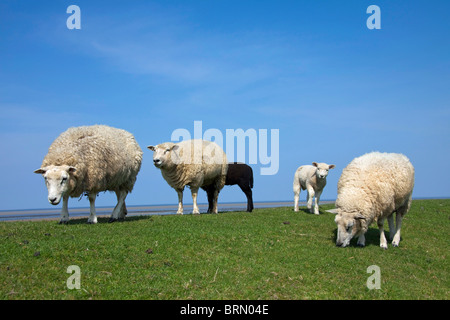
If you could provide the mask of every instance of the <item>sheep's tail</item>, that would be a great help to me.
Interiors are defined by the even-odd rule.
[[[250,188],[253,188],[254,179],[253,178],[253,171],[254,170],[250,169]]]

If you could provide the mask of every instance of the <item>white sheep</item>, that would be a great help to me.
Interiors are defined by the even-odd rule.
[[[68,223],[69,219],[68,204],[69,197],[79,197],[87,193],[90,204],[90,215],[87,223],[97,223],[95,208],[95,201],[97,194],[101,191],[114,191],[117,196],[117,202],[109,221],[111,222],[125,218],[126,212],[125,199],[128,193],[132,191],[136,178],[141,166],[143,153],[132,134],[124,130],[102,125],[95,125],[70,128],[55,139],[43,161],[40,169],[33,171],[43,175],[48,189],[48,201],[53,205],[57,205],[63,199],[60,223]]]
[[[335,165],[331,164],[313,162],[312,165],[307,165],[301,166],[296,170],[293,183],[294,199],[294,211],[299,211],[299,199],[301,190],[307,190],[307,207],[311,213],[319,215],[319,205],[320,197],[326,184],[326,179],[329,169],[335,168]],[[312,207],[313,197],[314,199],[314,210]]]
[[[354,159],[343,171],[338,183],[338,193],[336,203],[337,215],[335,221],[338,227],[336,245],[342,247],[348,246],[352,237],[358,236],[357,246],[365,246],[365,235],[371,222],[376,221],[380,232],[380,247],[387,250],[387,243],[384,233],[383,224],[387,217],[389,223],[390,235],[393,246],[399,246],[402,217],[408,212],[410,208],[414,183],[414,168],[407,157],[401,154],[372,152]],[[393,220],[393,212],[396,212],[396,229]]]
[[[201,140],[186,140],[178,143],[167,142],[153,146],[146,147],[154,152],[153,159],[155,167],[160,169],[163,177],[169,185],[177,191],[178,197],[178,207],[177,214],[183,214],[183,191],[186,185],[190,187],[193,201],[193,214],[200,214],[197,202],[198,188],[213,185],[214,189],[212,208],[212,212],[217,213],[218,211],[217,204],[219,191],[224,187],[226,179],[228,164],[226,155],[220,146],[213,142]]]

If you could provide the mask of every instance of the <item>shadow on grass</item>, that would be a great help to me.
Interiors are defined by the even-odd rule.
[[[142,215],[140,216],[136,216],[128,217],[121,221],[115,221],[111,223],[125,223],[142,220],[148,219],[152,220],[152,216],[148,215]],[[69,220],[68,224],[71,225],[87,224],[88,218],[77,218]],[[109,221],[110,217],[98,217],[97,220],[97,224],[109,223]]]

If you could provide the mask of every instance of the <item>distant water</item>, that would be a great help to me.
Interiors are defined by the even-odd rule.
[[[36,220],[49,219],[59,219],[61,208],[59,207],[53,209],[40,209],[0,211],[0,221]],[[148,205],[146,206],[127,206],[127,217],[134,216],[157,215],[167,215],[176,214],[178,205]],[[245,211],[248,203],[225,203],[219,204],[219,212],[236,211]],[[293,201],[274,201],[272,202],[254,202],[254,208],[261,208],[291,206],[293,207]],[[69,208],[69,218],[88,218],[89,214],[89,208]],[[96,207],[97,217],[111,216],[110,215],[114,207]],[[184,214],[191,214],[192,210],[192,204],[186,204],[184,207]],[[200,213],[206,213],[208,206],[207,204],[199,204]],[[332,203],[335,201],[321,201],[321,204]],[[305,206],[307,202],[300,202],[300,206]]]

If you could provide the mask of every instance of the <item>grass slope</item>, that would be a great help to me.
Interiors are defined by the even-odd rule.
[[[449,251],[449,235],[450,199],[440,200],[415,200],[409,213],[404,220],[400,248],[379,249],[379,233],[375,224],[367,232],[365,248],[356,247],[356,238],[348,248],[335,248],[336,228],[333,214],[325,212],[334,205],[322,205],[320,217],[310,214],[305,211],[293,212],[292,208],[278,208],[256,209],[253,213],[237,212],[198,215],[135,217],[120,223],[107,224],[105,219],[99,219],[98,225],[86,225],[86,219],[72,219],[69,225],[58,225],[55,221],[21,222],[0,222],[0,299],[449,299],[449,264],[446,258]],[[381,290],[369,290],[365,284],[369,276],[366,269],[372,265],[379,265],[381,273]],[[81,290],[69,290],[65,284],[70,275],[66,270],[72,264],[81,268]]]

